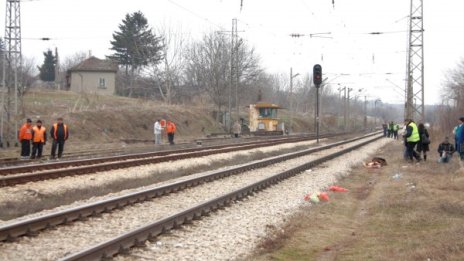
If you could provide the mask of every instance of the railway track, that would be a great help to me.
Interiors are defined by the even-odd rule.
[[[63,154],[62,160],[68,160],[85,158],[89,158],[106,155],[107,156],[117,155],[130,153],[130,150],[128,149],[108,148],[110,149],[90,149],[86,151],[75,151],[67,152],[64,156]],[[47,161],[48,157],[49,156],[45,156],[41,159],[31,159],[23,160],[16,157],[8,157],[0,158],[0,166],[3,167],[22,165],[26,164],[30,164]],[[148,146],[142,147],[135,148],[137,152],[147,152],[151,149],[152,150],[154,146]]]
[[[156,222],[124,234],[118,237],[76,254],[68,256],[64,260],[97,260],[104,257],[109,257],[148,239],[156,236],[180,225],[188,222],[218,208],[222,207],[233,201],[241,199],[255,192],[301,172],[316,165],[344,154],[380,138],[374,134],[370,135],[298,152],[263,160],[199,177],[161,187],[98,202],[84,206],[59,212],[45,216],[22,221],[0,227],[0,240],[10,240],[24,235],[36,233],[41,230],[51,227],[107,212],[167,194],[180,191],[184,189],[253,169],[259,168],[280,162],[336,147],[345,145],[349,143],[358,142],[354,145],[340,149],[333,153],[292,168],[237,190],[207,201],[196,206],[162,219]]]
[[[172,150],[172,146],[167,144],[163,144],[157,147],[153,147],[153,141],[149,140],[144,140],[143,143],[149,143],[152,145],[146,146],[138,146],[134,148],[129,147],[124,149],[118,148],[91,149],[83,151],[74,151],[68,152],[63,156],[62,160],[68,160],[88,158],[93,158],[107,156],[113,156],[134,153],[141,153],[152,152],[155,148],[157,151]],[[197,139],[192,142],[186,142],[178,143],[174,146],[177,148],[187,148],[196,147],[198,143],[202,144],[206,144],[213,143],[220,144],[225,142],[229,143],[234,140],[230,138],[200,138],[202,139]],[[40,161],[37,159],[22,160],[17,157],[4,157],[0,159],[0,167],[17,166],[17,165],[32,164]],[[275,137],[242,137],[241,140],[256,140],[275,139]]]
[[[243,150],[247,150],[262,147],[272,146],[285,143],[299,142],[314,139],[314,135],[313,136],[299,137],[275,139],[234,144],[227,144],[174,150],[122,155],[89,159],[68,161],[64,161],[49,163],[7,167],[5,168],[0,168],[0,187],[10,186],[43,180],[54,179],[68,176],[81,175],[98,172],[144,165],[183,159],[206,156],[214,154]],[[320,137],[332,137],[339,134],[325,134]]]

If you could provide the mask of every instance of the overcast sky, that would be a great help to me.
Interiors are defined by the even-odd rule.
[[[23,47],[23,56],[34,57],[39,65],[43,60],[42,52],[49,48],[58,47],[62,59],[79,51],[92,51],[93,55],[103,59],[109,52],[111,36],[127,13],[141,10],[146,16],[151,26],[155,28],[164,24],[176,28],[181,28],[186,37],[198,40],[203,33],[231,29],[231,19],[238,18],[239,36],[256,49],[261,58],[262,64],[270,73],[288,73],[291,66],[295,73],[308,74],[316,63],[321,64],[325,75],[332,84],[365,89],[365,94],[375,98],[380,98],[385,102],[404,103],[403,91],[406,68],[407,33],[407,17],[409,13],[409,0],[335,0],[335,8],[330,0],[243,0],[243,7],[240,11],[240,0],[130,0],[37,0],[21,2]],[[445,75],[464,55],[464,24],[461,17],[464,12],[464,0],[424,0],[425,98],[426,105],[440,103],[440,90]],[[296,33],[308,35],[329,32],[332,38],[319,38],[306,36],[292,39],[289,34]],[[33,40],[42,37],[52,37],[52,41]],[[0,13],[4,15],[5,4],[1,4]],[[370,32],[386,32],[381,35],[371,35]],[[352,74],[349,76],[340,76],[340,74]],[[4,19],[0,19],[4,29]]]

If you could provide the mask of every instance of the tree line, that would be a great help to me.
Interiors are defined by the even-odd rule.
[[[442,88],[442,103],[438,108],[437,119],[438,125],[444,134],[451,135],[451,132],[455,126],[459,123],[459,118],[464,116],[463,111],[464,113],[464,58],[461,59],[454,68],[450,69],[446,76],[444,85]]]
[[[315,89],[312,85],[312,75],[306,74],[294,79],[294,86],[290,94],[290,77],[286,74],[270,74],[265,70],[255,49],[243,38],[232,46],[231,36],[217,31],[207,32],[200,39],[194,40],[180,29],[162,25],[156,28],[150,26],[148,20],[142,12],[127,13],[113,34],[110,43],[112,53],[105,57],[119,64],[120,69],[117,76],[117,94],[123,96],[156,100],[169,104],[184,104],[188,105],[203,104],[212,104],[218,112],[227,111],[228,106],[246,106],[259,100],[276,103],[285,108],[309,115],[314,112],[315,100]],[[63,85],[67,70],[86,59],[88,55],[84,52],[80,52],[59,61],[57,51],[48,50],[44,53],[44,61],[38,68],[40,79],[46,82],[59,82]],[[339,97],[339,93],[328,84],[321,88],[322,113],[338,117],[343,116],[345,101]],[[388,120],[392,118],[392,110],[385,106],[374,109],[372,100],[365,109],[362,97],[358,100],[352,99],[350,110],[353,117],[361,117],[365,114],[384,118]],[[232,84],[233,80],[237,81],[236,86]],[[59,65],[58,74],[54,73]]]

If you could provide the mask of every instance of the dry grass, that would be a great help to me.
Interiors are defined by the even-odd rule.
[[[121,146],[121,139],[140,139],[144,140],[153,139],[153,123],[158,118],[162,118],[172,120],[176,123],[178,131],[176,138],[178,142],[182,140],[190,140],[194,138],[203,137],[210,132],[221,132],[221,127],[211,116],[210,106],[205,105],[201,107],[195,106],[183,106],[175,105],[169,106],[155,101],[112,96],[82,95],[76,93],[63,91],[32,90],[26,94],[24,104],[25,118],[41,119],[47,128],[56,121],[56,117],[63,117],[70,129],[70,138],[65,147],[65,152],[78,150],[89,149],[98,143],[99,148]],[[18,155],[19,148],[13,148],[9,150],[0,150],[1,157]],[[46,144],[45,151],[46,156],[50,151],[50,145]]]
[[[434,153],[429,161],[418,165],[407,165],[402,160],[402,145],[396,144],[385,148],[377,155],[387,159],[389,165],[381,170],[375,171],[358,168],[354,170],[352,175],[339,182],[340,184],[350,189],[349,193],[332,194],[330,203],[303,209],[288,222],[285,233],[263,241],[252,260],[458,260],[464,260],[464,202],[464,178],[458,159],[454,158],[452,164],[438,164]],[[400,172],[401,178],[396,180],[391,177]]]

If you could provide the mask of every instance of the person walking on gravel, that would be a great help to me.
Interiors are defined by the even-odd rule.
[[[169,121],[168,120],[166,127],[166,131],[168,136],[168,140],[170,145],[174,145],[174,137],[176,130],[176,126],[173,122]]]
[[[408,159],[412,162],[414,157],[418,162],[421,161],[420,155],[414,150],[414,149],[419,141],[420,141],[420,137],[417,125],[416,124],[412,119],[407,119],[405,120],[406,130],[406,135],[405,133],[407,151],[408,155]]]
[[[394,139],[398,139],[399,124],[395,123],[393,129],[393,135]]]
[[[384,137],[387,137],[388,127],[389,126],[385,123],[383,123],[382,126],[383,129],[383,133]]]
[[[157,145],[161,144],[161,141],[162,127],[159,119],[157,119],[154,125],[155,144]]]
[[[56,123],[54,124],[53,125],[50,131],[50,136],[51,136],[53,140],[51,152],[51,159],[55,159],[57,147],[58,149],[58,158],[61,158],[64,150],[64,146],[65,142],[69,137],[69,130],[66,124],[63,123],[63,118],[59,117],[61,118],[58,118]]]
[[[41,120],[37,120],[36,124],[37,125],[32,128],[32,139],[33,143],[31,159],[35,159],[37,157],[39,160],[42,156],[43,146],[46,144],[47,136],[45,127],[42,126],[42,122]]]
[[[418,125],[418,129],[420,140],[417,144],[417,152],[419,153],[419,157],[422,153],[423,154],[423,158],[425,162],[427,159],[427,151],[429,151],[430,137],[428,132],[423,123],[421,123]]]
[[[21,159],[27,159],[30,157],[30,153],[32,136],[32,121],[31,119],[27,119],[25,124],[20,128],[18,136],[18,139],[21,144]]]
[[[241,132],[241,126],[239,122],[240,121],[235,121],[235,122],[232,128],[233,133],[235,138],[238,138]]]

